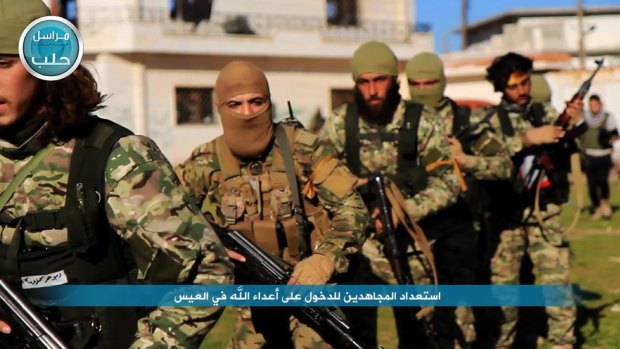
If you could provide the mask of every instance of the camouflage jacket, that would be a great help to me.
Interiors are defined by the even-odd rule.
[[[131,244],[133,257],[142,256],[142,262],[137,261],[139,279],[157,279],[159,270],[148,263],[164,253],[169,261],[177,264],[176,282],[185,283],[200,254],[204,256],[197,268],[198,273],[194,282],[204,284],[227,284],[232,282],[232,268],[221,243],[207,222],[194,205],[188,203],[172,167],[153,141],[143,136],[126,136],[118,141],[109,155],[105,173],[105,212],[112,228],[125,241],[140,241],[151,249],[136,251],[136,244]],[[21,217],[30,212],[61,209],[65,204],[68,177],[72,154],[76,143],[74,139],[66,143],[55,145],[24,180],[2,210],[2,214],[14,218]],[[197,348],[224,308],[212,307],[160,307],[138,321],[137,338],[131,348],[159,348],[163,347]],[[16,160],[6,157],[1,151],[15,149],[10,143],[0,140],[0,191],[4,191],[20,169],[31,160],[32,155]],[[38,231],[24,231],[23,241],[26,246],[60,246],[68,242],[67,228]],[[8,245],[16,229],[3,225],[0,235],[0,243]]]
[[[474,156],[468,158],[467,162],[460,167],[466,173],[479,180],[497,180],[510,178],[511,174],[512,163],[508,153],[506,144],[502,138],[501,133],[497,133],[495,128],[489,126],[485,123],[481,123],[473,132],[472,141],[466,152]],[[451,104],[449,98],[445,97],[437,108],[437,112],[443,121],[443,125],[447,134],[452,134],[454,116]],[[479,112],[473,111],[469,121],[471,125],[478,125],[485,117],[487,112]]]
[[[440,166],[428,174],[428,186],[406,201],[407,209],[414,219],[418,220],[430,215],[455,202],[459,192],[459,186],[452,166]],[[379,172],[390,175],[396,173],[397,169],[398,147],[397,141],[389,142],[372,141],[362,135],[375,133],[379,130],[359,117],[360,147],[360,157],[362,174],[367,175],[374,172]],[[450,153],[446,135],[441,124],[431,109],[425,107],[422,113],[418,129],[418,152],[419,162],[422,166],[426,166],[433,162],[449,159]],[[346,104],[333,111],[327,119],[320,133],[321,140],[334,148],[339,158],[346,160],[345,147],[345,126]],[[397,132],[403,125],[405,110],[405,101],[400,101],[392,121],[384,127],[384,132]]]
[[[532,107],[533,102],[529,102],[524,108],[515,104],[508,103],[504,100],[500,105],[505,108],[515,133],[514,136],[509,137],[503,133],[498,113],[496,107],[491,109],[482,109],[476,114],[476,118],[482,119],[486,113],[493,113],[489,120],[490,126],[496,133],[501,134],[505,142],[510,157],[520,152],[524,147],[521,137],[521,134],[534,127],[527,117]],[[542,103],[544,110],[544,118],[541,120],[543,125],[553,124],[558,119],[559,115],[549,102]]]
[[[363,241],[363,230],[369,219],[366,208],[360,196],[354,189],[354,185],[357,180],[344,165],[335,159],[331,149],[319,144],[317,136],[298,127],[294,132],[292,148],[295,169],[301,188],[307,187],[310,181],[318,197],[318,204],[328,211],[331,217],[331,223],[324,239],[313,251],[330,257],[334,262],[337,272],[344,272],[348,267],[349,256],[357,252]],[[218,139],[198,146],[187,160],[175,168],[186,190],[202,204],[202,209],[205,213],[215,208],[216,215],[215,220],[221,220],[223,215],[221,207],[224,194],[223,189],[223,169],[217,148],[219,142],[225,146],[222,135]],[[274,163],[274,156],[279,146],[277,139],[262,162],[263,174],[271,170]],[[250,181],[259,175],[252,175],[248,163],[240,162],[239,167],[242,176]],[[274,220],[268,213],[263,212],[260,220]],[[321,162],[328,162],[330,158],[334,161],[334,166],[323,166]],[[320,167],[329,168],[328,172],[317,176]]]

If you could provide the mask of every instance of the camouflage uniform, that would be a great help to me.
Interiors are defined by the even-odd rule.
[[[347,271],[350,256],[358,251],[363,238],[363,230],[368,220],[368,215],[362,199],[357,192],[352,189],[356,179],[343,164],[333,159],[333,167],[322,164],[332,161],[333,155],[330,148],[322,146],[315,135],[298,127],[294,131],[292,146],[295,169],[301,188],[313,185],[319,205],[328,211],[332,218],[323,240],[317,242],[313,247],[313,252],[327,256],[334,261],[336,274]],[[187,191],[201,203],[203,212],[218,224],[224,225],[226,219],[222,209],[226,198],[223,187],[225,176],[222,161],[218,156],[218,146],[226,146],[221,137],[215,140],[197,147],[189,158],[176,169]],[[258,348],[266,342],[263,337],[255,328],[255,324],[262,325],[266,322],[273,324],[277,310],[270,309],[270,313],[257,317],[254,312],[260,312],[262,308],[254,308],[251,315],[249,308],[241,308],[237,310],[233,339],[229,344],[229,348]],[[285,203],[290,201],[290,191],[284,190],[281,196],[275,188],[271,190],[263,188],[257,196],[260,203],[270,199],[269,209],[264,209],[256,216],[250,217],[248,207],[238,210],[245,214],[239,218],[243,221],[273,221],[279,217],[278,211]],[[239,163],[240,173],[246,183],[264,183],[264,176],[277,170],[276,160],[280,152],[275,150],[280,146],[277,139],[265,159],[260,162],[261,169],[260,173],[250,170],[257,161]],[[295,348],[321,348],[328,347],[315,332],[292,317],[286,315]],[[293,251],[288,248],[272,251],[294,263],[296,259],[290,255]],[[317,175],[321,168],[329,168],[328,172]],[[304,190],[304,200],[308,200],[308,193]]]
[[[381,142],[376,135],[380,132],[397,134],[403,125],[405,113],[405,102],[401,100],[390,123],[380,129],[368,124],[363,118],[359,118],[361,176],[366,176],[376,172],[388,175],[395,175],[397,170],[398,146],[397,141]],[[412,197],[406,199],[407,211],[416,221],[432,215],[455,202],[459,191],[458,182],[451,166],[441,166],[429,173],[427,187]],[[447,139],[442,126],[430,108],[424,107],[418,128],[418,153],[419,163],[424,166],[437,161],[449,159],[450,155]],[[363,273],[369,270],[371,274],[363,277],[359,282],[397,284],[388,261],[384,254],[382,242],[371,232],[374,228],[367,228],[369,236],[362,248],[363,256],[360,260],[360,271]],[[346,161],[345,146],[345,126],[346,104],[334,110],[325,122],[320,134],[321,139],[327,144],[333,146],[338,156]],[[416,284],[431,284],[428,264],[421,254],[413,252],[413,248],[409,246],[410,257],[409,264]],[[407,333],[399,332],[399,338],[402,343]],[[395,307],[395,317],[405,316]],[[364,334],[372,337],[372,328]],[[370,343],[377,339],[368,339]]]
[[[540,208],[544,224],[541,230],[529,207],[524,210],[514,203],[519,200],[514,190],[511,195],[514,199],[510,200],[495,198],[492,202],[492,228],[498,235],[491,263],[491,279],[493,284],[519,284],[519,273],[523,256],[527,252],[533,263],[537,284],[569,285],[570,257],[569,245],[560,220],[560,206],[554,202]],[[492,128],[502,133],[509,155],[513,156],[525,148],[519,135],[534,127],[527,117],[532,106],[531,102],[524,107],[508,103],[504,100],[500,106],[505,108],[515,133],[511,138],[503,133],[497,111],[489,120]],[[575,342],[573,334],[576,317],[576,307],[546,307],[548,318],[548,340],[553,344],[563,345]],[[504,319],[501,330],[501,336],[496,344],[496,348],[509,348],[514,341],[518,311],[516,307],[502,307]],[[559,116],[549,103],[543,103],[544,111],[543,124],[552,124]],[[484,114],[494,111],[489,109],[479,111],[477,118],[482,119]],[[506,171],[513,166],[505,164]]]
[[[468,180],[468,191],[461,193],[462,198],[450,210],[445,212],[441,217],[449,222],[454,231],[448,242],[453,241],[439,251],[435,257],[438,267],[440,283],[467,284],[475,283],[475,254],[478,237],[474,228],[474,224],[472,208],[467,206],[472,203],[464,198],[472,199],[475,203],[477,193],[471,193],[479,189],[472,180]],[[475,341],[476,337],[475,321],[474,314],[471,307],[460,306],[455,309],[451,307],[442,309],[434,309],[437,317],[435,321],[440,323],[436,327],[442,326],[447,327],[456,320],[463,338],[451,328],[445,328],[446,335],[438,334],[445,337],[437,340],[446,342],[456,337],[457,348],[466,347]],[[456,131],[452,129],[454,125],[454,109],[452,100],[444,96],[435,107],[436,112],[443,124],[445,132],[451,135]],[[442,273],[447,278],[442,281]],[[454,311],[454,319],[452,319],[452,311]],[[438,251],[436,246],[433,251]],[[452,246],[457,248],[448,248]]]
[[[197,208],[185,201],[185,195],[171,166],[154,143],[149,138],[138,136],[126,136],[117,142],[108,158],[105,174],[105,212],[112,228],[124,241],[131,242],[132,250],[138,266],[138,279],[157,280],[160,272],[168,273],[172,270],[178,270],[178,274],[173,276],[176,282],[186,282],[199,256],[203,255],[195,282],[203,284],[226,284],[232,282],[232,267],[229,263],[221,243]],[[71,157],[76,143],[74,139],[66,143],[55,145],[17,188],[15,193],[2,210],[2,217],[12,219],[24,217],[28,212],[63,209],[65,202]],[[131,348],[159,348],[163,347],[196,348],[221,314],[224,308],[212,307],[160,307],[138,321],[137,337]],[[5,154],[15,152],[16,147],[0,139],[0,191],[4,191],[19,170],[31,160],[33,152],[17,158]],[[63,228],[38,231],[23,231],[23,246],[28,249],[65,246],[68,242],[68,229]],[[0,235],[0,241],[4,248],[10,244],[16,229],[9,226],[3,226]],[[164,254],[170,262],[171,270],[165,270],[151,264],[157,256]],[[33,138],[29,144],[36,149],[37,139]]]

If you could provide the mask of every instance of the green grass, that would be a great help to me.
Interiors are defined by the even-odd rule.
[[[581,298],[578,313],[578,321],[576,329],[579,342],[577,348],[590,349],[620,349],[620,210],[616,210],[611,220],[592,221],[587,210],[581,213],[579,223],[569,234],[574,255],[571,277],[573,284],[579,286]],[[233,311],[227,309],[212,331],[207,337],[201,348],[225,349],[232,332]],[[396,348],[397,341],[392,313],[390,307],[380,307],[379,312],[379,343],[387,349]],[[577,210],[574,197],[565,205],[562,216],[565,223],[569,223]],[[616,208],[620,207],[620,182],[613,182],[612,187],[612,205]],[[545,349],[551,348],[547,343],[539,347]],[[586,199],[586,207],[590,204]]]

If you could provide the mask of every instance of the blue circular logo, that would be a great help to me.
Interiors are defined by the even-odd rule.
[[[76,27],[71,23],[63,18],[55,16],[46,16],[33,21],[23,32],[20,38],[18,49],[21,61],[27,70],[34,76],[43,80],[52,81],[61,79],[71,74],[80,64],[83,54],[83,41]]]

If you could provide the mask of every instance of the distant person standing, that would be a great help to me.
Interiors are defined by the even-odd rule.
[[[610,113],[604,110],[602,101],[598,95],[594,94],[589,97],[589,107],[585,115],[585,120],[589,128],[587,132],[580,137],[581,144],[584,154],[585,164],[590,198],[592,203],[591,209],[592,219],[611,219],[612,210],[609,201],[610,194],[609,185],[609,175],[612,164],[612,143],[618,139],[618,133],[614,119]]]

